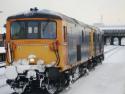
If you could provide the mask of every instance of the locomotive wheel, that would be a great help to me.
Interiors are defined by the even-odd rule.
[[[84,76],[86,72],[85,69],[86,68],[80,67],[79,69],[80,77]]]
[[[80,76],[80,72],[79,67],[77,67],[74,69],[73,76],[73,82],[75,82]]]
[[[102,64],[102,60],[103,59],[99,58],[100,62],[100,64]]]
[[[101,64],[102,63],[100,58],[98,58],[97,61],[98,64]]]

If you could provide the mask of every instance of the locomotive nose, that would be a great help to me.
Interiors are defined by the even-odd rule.
[[[17,61],[21,59],[27,59],[30,64],[33,65],[37,64],[37,61],[40,60],[44,60],[44,63],[47,64],[48,64],[53,61],[57,61],[55,60],[57,59],[55,54],[54,51],[51,50],[49,44],[45,43],[47,44],[27,44],[17,45],[16,49],[14,51],[15,56],[15,60]]]

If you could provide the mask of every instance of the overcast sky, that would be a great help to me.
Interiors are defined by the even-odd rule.
[[[101,20],[100,19],[102,15],[103,19],[103,22],[106,24],[125,24],[125,0],[0,0],[0,11],[3,11],[3,13],[0,13],[0,28],[2,27],[5,22],[6,18],[11,15],[22,12],[28,10],[33,7],[38,7],[40,9],[48,9],[63,13],[63,14],[67,14],[65,15],[72,17],[89,24],[96,23],[100,22]]]

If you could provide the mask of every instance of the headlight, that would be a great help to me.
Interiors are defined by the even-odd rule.
[[[35,59],[34,58],[30,58],[29,61],[30,63],[34,63],[35,61]]]
[[[31,55],[28,56],[28,59],[30,64],[34,64],[36,60],[36,56],[31,54]]]

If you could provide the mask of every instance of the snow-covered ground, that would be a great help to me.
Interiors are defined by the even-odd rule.
[[[125,52],[125,46],[105,46],[105,60],[104,60],[102,65],[97,66],[95,70],[90,72],[89,75],[83,77],[78,80],[73,84],[71,85],[69,89],[64,90],[61,94],[125,94],[125,62],[124,58]],[[3,68],[1,69],[0,70],[0,86],[3,85],[3,87],[0,87],[0,94],[10,94],[12,91],[10,87],[4,84],[6,79],[4,75],[5,69]]]
[[[105,60],[104,60],[102,65],[97,66],[95,70],[89,73],[89,75],[80,79],[72,85],[71,84],[71,88],[68,90],[61,93],[64,94],[125,94],[125,63],[124,56],[125,58],[125,46],[107,46],[105,49],[105,51],[110,49],[114,49],[113,51],[109,51],[111,52],[105,54]]]
[[[6,83],[5,70],[4,66],[3,68],[0,68],[0,94],[11,94],[13,91]]]

